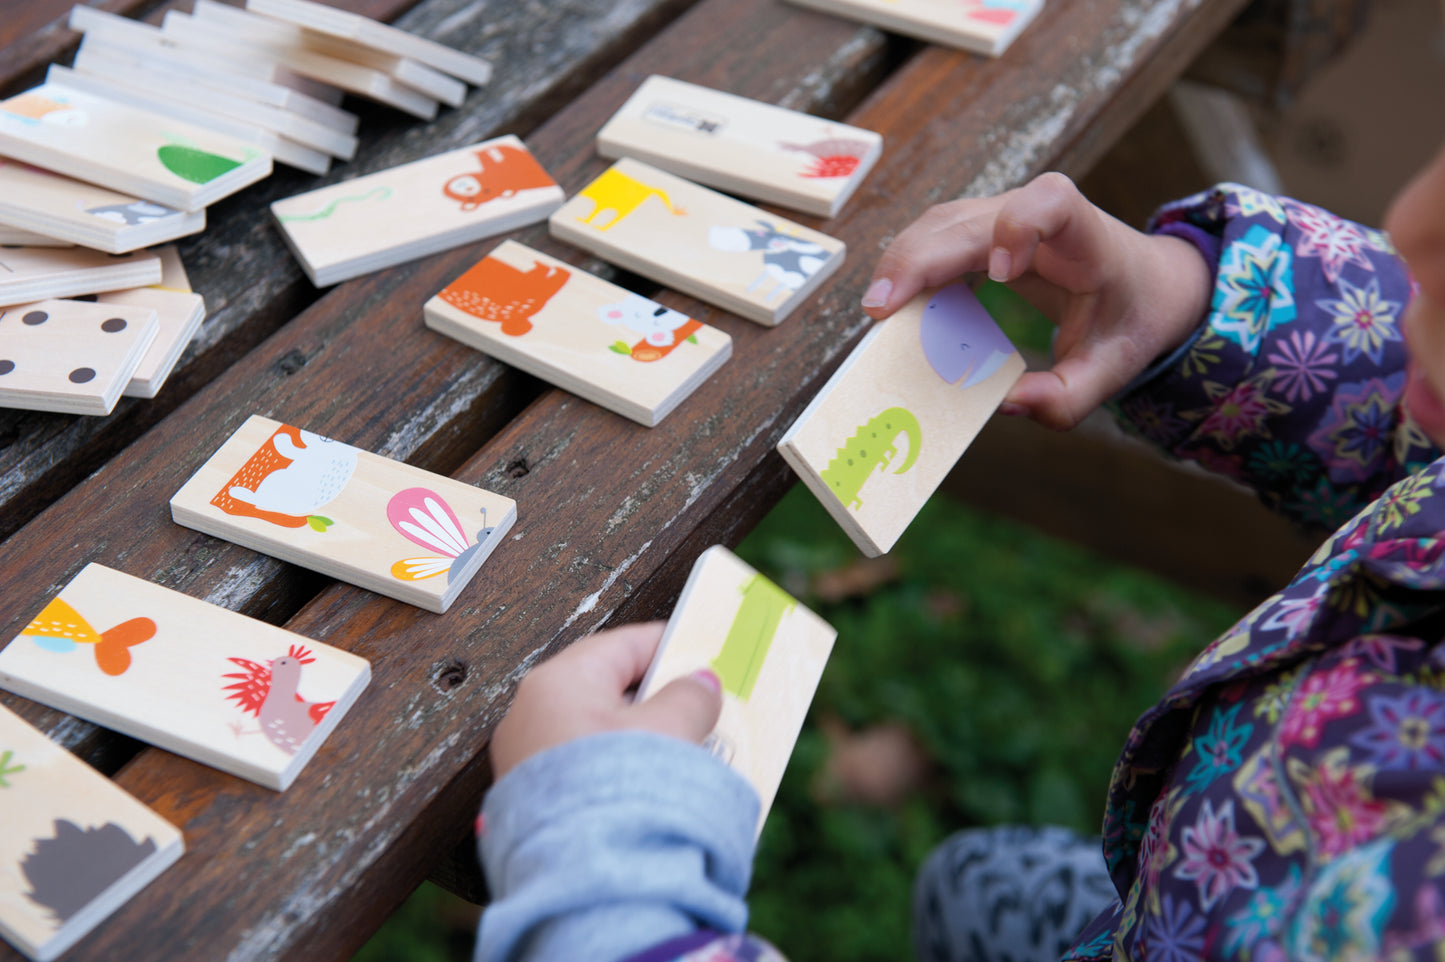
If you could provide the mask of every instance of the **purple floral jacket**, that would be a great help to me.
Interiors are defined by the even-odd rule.
[[[1411,281],[1384,234],[1346,222],[1309,205],[1227,185],[1162,209],[1153,229],[1189,238],[1218,265],[1212,304],[1204,328],[1177,360],[1119,401],[1119,411],[1142,435],[1176,457],[1194,460],[1253,487],[1268,504],[1302,521],[1339,527],[1291,582],[1208,647],[1179,681],[1132,730],[1113,775],[1104,823],[1105,857],[1122,903],[1088,927],[1067,959],[1276,960],[1436,958],[1445,935],[1445,654],[1436,644],[1445,628],[1445,495],[1445,462],[1401,408],[1406,358],[1398,320],[1411,296]]]

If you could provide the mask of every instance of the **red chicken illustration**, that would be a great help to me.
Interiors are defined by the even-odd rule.
[[[244,671],[225,674],[225,678],[239,680],[224,687],[228,699],[235,701],[242,711],[257,716],[261,725],[261,731],[273,744],[290,754],[295,754],[336,702],[307,702],[297,693],[303,666],[316,661],[304,646],[291,645],[287,655],[276,658],[264,665],[244,658],[228,658]]]

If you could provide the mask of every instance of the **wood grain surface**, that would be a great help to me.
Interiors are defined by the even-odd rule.
[[[814,109],[885,134],[885,156],[839,219],[816,225],[847,242],[853,254],[825,289],[771,331],[671,293],[656,299],[732,335],[734,358],[658,427],[647,429],[509,370],[422,327],[421,304],[489,249],[478,244],[345,283],[307,306],[299,272],[258,220],[266,200],[298,190],[278,177],[227,203],[203,238],[183,250],[195,286],[224,320],[186,362],[174,409],[113,416],[114,432],[95,431],[66,448],[64,419],[18,421],[35,454],[27,502],[26,523],[7,542],[0,597],[16,600],[0,614],[0,638],[17,632],[30,600],[55,593],[83,563],[95,560],[273,622],[371,660],[375,682],[284,797],[160,751],[143,750],[121,768],[115,781],[184,829],[189,855],[74,949],[70,959],[119,958],[145,945],[147,958],[345,958],[467,832],[488,777],[485,743],[522,672],[543,658],[604,623],[666,613],[696,555],[710,543],[734,544],[792,482],[773,445],[868,325],[856,304],[883,242],[934,202],[1008,188],[1053,165],[1087,163],[1143,110],[1242,1],[1057,0],[999,61],[889,41],[879,32],[767,0],[701,0],[697,3],[551,4],[557,22],[486,26],[498,71],[492,87],[425,127],[367,114],[358,170],[509,130],[517,133],[570,192],[607,166],[590,148],[597,129],[649,73],[660,72],[799,109]],[[252,412],[274,417],[517,499],[520,521],[447,616],[435,616],[345,585],[328,584],[245,550],[170,524],[165,499]],[[114,741],[66,717],[6,696],[0,700],[89,757],[114,765]],[[518,240],[607,277],[603,269],[532,228]],[[599,71],[630,46],[637,52],[599,79]]]

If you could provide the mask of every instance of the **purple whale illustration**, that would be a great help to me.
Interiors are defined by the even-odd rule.
[[[927,304],[922,317],[920,335],[924,353],[934,370],[949,384],[962,381],[960,386],[966,389],[985,380],[1017,351],[969,288],[961,282],[939,289]]]

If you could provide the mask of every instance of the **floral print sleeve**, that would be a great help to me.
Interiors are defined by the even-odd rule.
[[[1216,959],[1253,962],[1445,959],[1445,463],[1399,410],[1405,374],[1398,321],[1411,285],[1384,236],[1302,204],[1228,186],[1164,209],[1155,227],[1189,238],[1219,263],[1213,305],[1197,340],[1153,378],[1122,399],[1121,408],[1138,428],[1173,453],[1211,464],[1255,486],[1267,501],[1307,521],[1344,520],[1291,581],[1210,645],[1129,733],[1112,777],[1103,825],[1105,858],[1120,901],[1088,927],[1066,959]]]
[[[1162,371],[1116,400],[1116,410],[1140,435],[1178,458],[1193,460],[1254,488],[1268,506],[1308,525],[1328,529],[1338,526],[1392,483],[1434,459],[1439,453],[1405,414],[1400,403],[1405,384],[1405,350],[1398,320],[1411,295],[1411,280],[1385,233],[1348,222],[1316,207],[1229,183],[1160,209],[1149,229],[1190,239],[1216,269],[1212,301],[1202,328],[1188,348]]]

